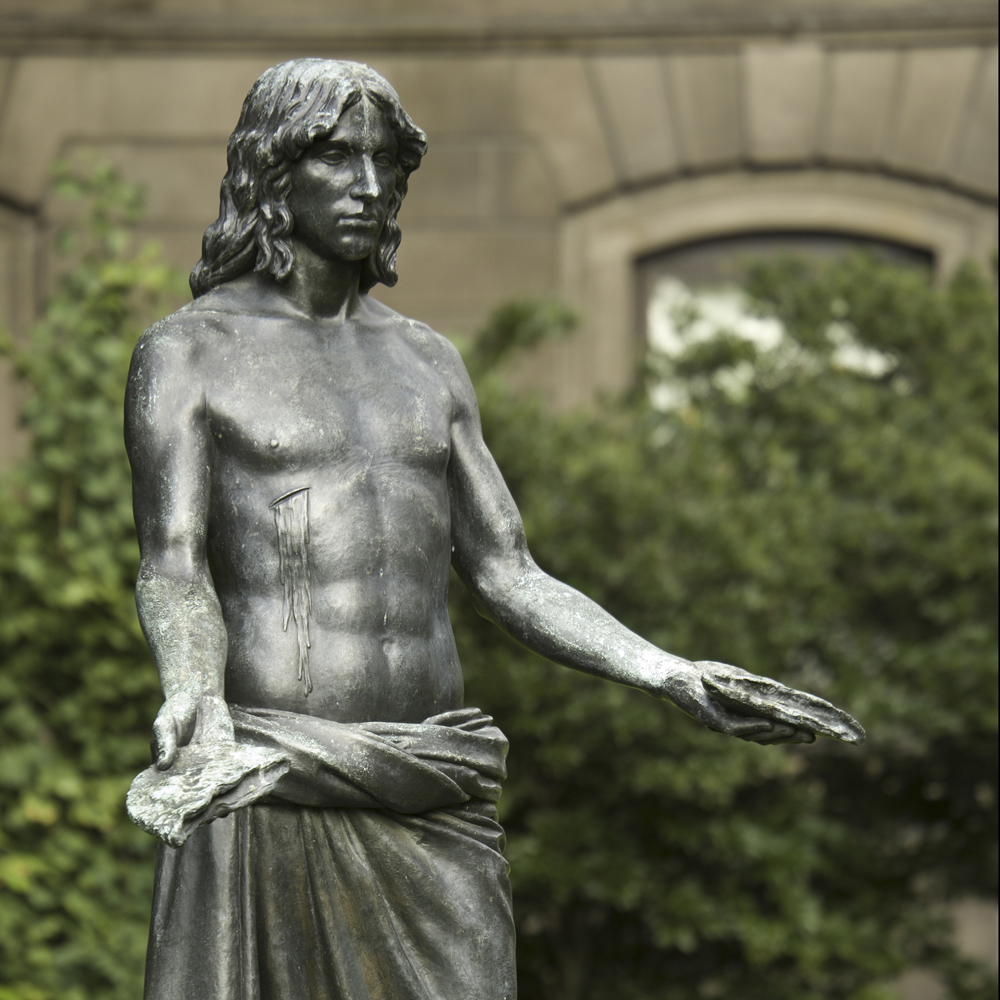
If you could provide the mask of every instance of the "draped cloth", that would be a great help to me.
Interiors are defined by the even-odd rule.
[[[514,1000],[516,993],[511,896],[496,805],[505,771],[506,738],[478,709],[457,710],[414,724],[373,722],[347,725],[286,712],[231,708],[238,743],[280,749],[292,766],[267,798],[194,830],[180,848],[159,846],[146,973],[145,1000]]]

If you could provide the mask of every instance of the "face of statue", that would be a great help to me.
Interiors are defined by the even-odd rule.
[[[293,238],[325,260],[359,261],[368,257],[375,248],[387,216],[389,202],[395,186],[397,147],[396,138],[377,107],[365,98],[344,112],[334,132],[327,139],[315,142],[290,169],[291,185],[287,203],[294,219]]]

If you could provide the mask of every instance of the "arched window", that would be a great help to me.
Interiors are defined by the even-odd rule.
[[[935,264],[933,253],[925,249],[866,236],[839,232],[771,230],[737,234],[693,241],[642,256],[636,261],[636,329],[641,337],[649,337],[650,305],[655,299],[676,289],[678,282],[692,290],[722,288],[740,283],[750,261],[793,255],[820,260],[830,260],[855,251],[866,251],[885,261],[933,272]]]
[[[995,241],[995,217],[958,193],[923,188],[900,179],[857,175],[843,170],[793,172],[732,173],[680,180],[621,195],[570,214],[560,223],[560,292],[581,313],[578,335],[566,343],[547,345],[534,360],[531,380],[558,406],[573,406],[592,398],[595,392],[620,389],[632,382],[646,345],[644,314],[656,277],[668,274],[698,284],[736,279],[741,258],[776,251],[795,251],[830,257],[863,246],[882,256],[932,270],[935,276],[946,277],[965,259],[985,260]]]

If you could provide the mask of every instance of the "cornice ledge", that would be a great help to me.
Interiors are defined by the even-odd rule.
[[[983,41],[997,37],[998,13],[994,3],[917,4],[901,8],[792,10],[708,11],[700,9],[650,16],[603,16],[496,18],[405,15],[364,19],[188,16],[184,17],[135,13],[58,16],[0,14],[0,53],[11,54],[121,50],[231,52],[263,49],[320,52],[361,49],[403,51],[435,50],[472,52],[485,50],[578,51],[735,43],[749,37],[815,37],[845,44],[943,42],[963,39]]]

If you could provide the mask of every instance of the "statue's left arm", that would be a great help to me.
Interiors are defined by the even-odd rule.
[[[767,709],[751,714],[730,711],[708,692],[702,679],[720,664],[695,663],[661,650],[631,631],[587,597],[539,569],[528,550],[521,517],[499,471],[483,440],[474,393],[463,368],[456,372],[452,389],[457,403],[452,430],[449,482],[452,525],[453,564],[482,614],[523,645],[555,662],[666,698],[710,729],[756,742],[813,742],[812,732],[767,716]]]

